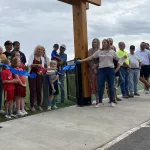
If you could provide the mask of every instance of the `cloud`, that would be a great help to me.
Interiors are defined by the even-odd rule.
[[[35,46],[40,44],[45,46],[48,55],[50,55],[54,43],[66,44],[67,48],[68,59],[71,59],[75,56],[73,55],[74,49],[73,29],[72,12],[72,8],[70,5],[60,2],[56,0],[12,0],[14,1],[6,0],[2,0],[0,3],[0,44],[3,45],[4,41],[9,39],[13,41],[18,39],[21,43],[21,49],[28,57],[33,51]],[[102,0],[102,6],[98,7],[90,4],[90,8],[87,12],[88,30],[89,47],[91,46],[91,42],[93,38],[97,37],[101,40],[104,38],[112,37],[116,46],[119,41],[125,41],[128,49],[130,44],[135,44],[138,48],[140,41],[148,41],[150,39],[149,12],[148,0],[139,1],[135,0],[129,1],[131,0]]]

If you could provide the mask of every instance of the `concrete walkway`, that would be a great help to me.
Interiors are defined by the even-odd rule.
[[[94,108],[93,106],[80,108],[75,106],[36,115],[23,118],[7,122],[1,123],[3,127],[0,131],[0,150],[62,150],[95,150],[104,144],[108,142],[116,137],[132,128],[137,126],[146,121],[150,119],[150,100],[149,95],[142,94],[141,97],[137,97],[133,99],[128,99],[121,102],[114,108],[110,108],[107,102],[106,102],[104,107],[98,108]]]

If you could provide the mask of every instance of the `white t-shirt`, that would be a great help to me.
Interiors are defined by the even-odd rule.
[[[139,68],[139,64],[141,61],[140,56],[137,54],[132,54],[134,55],[130,54],[129,55],[129,60],[131,68]]]
[[[145,49],[144,51],[138,50],[140,51],[136,51],[136,55],[137,53],[140,57],[142,65],[150,65],[150,51]]]
[[[102,51],[100,50],[98,51],[93,54],[94,58],[99,58],[99,68],[103,68],[107,67],[114,68],[114,62],[113,61],[114,59],[118,61],[120,60],[120,58],[116,53],[114,50],[104,50]]]

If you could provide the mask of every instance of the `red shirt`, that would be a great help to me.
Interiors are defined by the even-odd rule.
[[[2,80],[13,80],[13,76],[10,70],[9,69],[5,69],[3,70],[2,71]],[[3,87],[5,91],[12,90],[16,89],[15,88],[15,87],[14,83],[3,83]]]
[[[19,76],[18,74],[19,78],[24,85],[26,82],[26,77],[24,76]],[[18,67],[19,68],[14,68],[17,70],[23,71],[23,69]]]

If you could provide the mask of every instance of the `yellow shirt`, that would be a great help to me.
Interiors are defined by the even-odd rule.
[[[118,52],[117,53],[120,58],[125,57],[123,56],[127,56],[127,60],[126,58],[125,62],[128,66],[129,64],[129,56],[127,52],[126,51],[118,50]]]
[[[5,54],[1,54],[0,57],[2,59],[6,59],[6,55]]]

